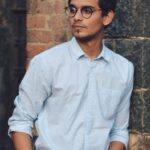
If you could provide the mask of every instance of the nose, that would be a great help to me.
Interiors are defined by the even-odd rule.
[[[78,9],[74,17],[75,20],[82,20],[83,18],[81,12],[81,11],[82,10]]]

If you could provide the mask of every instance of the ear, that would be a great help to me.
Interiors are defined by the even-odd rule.
[[[103,25],[105,26],[109,25],[112,21],[114,17],[114,12],[113,11],[109,11],[107,15],[105,16],[103,16]]]

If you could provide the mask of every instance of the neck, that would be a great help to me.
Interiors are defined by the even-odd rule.
[[[86,39],[82,39],[84,40],[76,38],[78,43],[82,49],[92,61],[94,58],[95,58],[101,53],[102,49],[102,43],[103,35],[100,35],[99,37],[87,40]]]

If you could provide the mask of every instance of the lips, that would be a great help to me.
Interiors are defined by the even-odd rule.
[[[73,27],[77,27],[84,28],[83,26],[75,25],[73,25]]]
[[[71,26],[74,28],[84,28],[86,27],[81,25],[75,24]]]
[[[73,29],[78,31],[84,29],[85,29],[85,27],[80,25],[73,25],[72,27]]]

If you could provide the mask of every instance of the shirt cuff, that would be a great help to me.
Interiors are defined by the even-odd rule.
[[[128,144],[128,137],[118,136],[119,135],[114,135],[110,138],[110,142],[115,142],[116,141],[120,142],[124,144],[126,149],[127,150]]]
[[[20,127],[16,126],[14,127],[10,127],[8,130],[8,134],[10,138],[11,136],[11,132],[22,132],[27,134],[31,137],[33,137],[32,133],[32,129],[30,128],[31,129],[22,127],[18,126]]]

